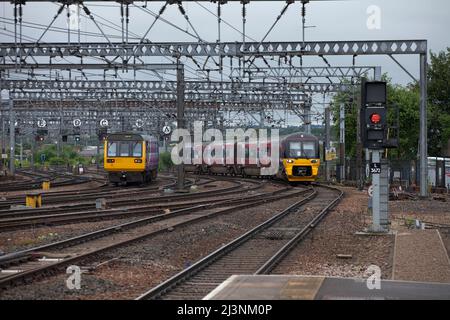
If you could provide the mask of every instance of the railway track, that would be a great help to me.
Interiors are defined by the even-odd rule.
[[[238,199],[226,200],[211,204],[203,204],[177,210],[170,213],[153,216],[121,224],[61,241],[5,255],[0,257],[0,267],[2,271],[0,275],[0,287],[5,287],[24,282],[31,281],[37,277],[61,270],[66,266],[76,263],[103,252],[166,232],[216,216],[289,197],[302,195],[306,193],[311,194],[312,190],[306,189],[300,190],[287,187],[282,189],[261,195],[257,197],[249,197],[245,194]]]
[[[21,191],[28,190],[41,189],[43,181],[48,181],[52,182],[52,186],[57,187],[80,184],[95,180],[99,180],[99,178],[95,178],[84,176],[74,176],[65,172],[55,171],[46,172],[21,170],[18,173],[27,177],[31,179],[29,180],[4,184],[0,185],[0,192]]]
[[[250,195],[245,193],[254,192],[261,188],[261,184],[254,181],[247,181],[245,182],[253,184],[245,187],[237,181],[233,181],[236,182],[231,186],[224,188],[205,191],[189,194],[183,194],[157,197],[151,196],[122,200],[116,200],[109,202],[109,206],[113,209],[97,210],[93,210],[95,204],[77,206],[73,207],[55,208],[51,209],[51,214],[48,214],[49,208],[34,209],[30,209],[19,211],[10,211],[0,212],[0,231],[4,231],[44,225],[57,225],[67,223],[76,223],[84,221],[91,221],[132,217],[144,215],[148,216],[151,215],[161,214],[167,210],[171,210],[185,208],[195,205],[214,203],[221,201],[236,199],[234,195],[244,193],[248,197],[253,198],[263,195],[258,193]],[[78,211],[81,207],[85,211]],[[135,202],[140,202],[138,207]]]
[[[269,273],[285,256],[291,249],[309,233],[334,205],[336,205],[343,195],[341,191],[327,187],[315,187],[314,192],[309,195],[233,241],[217,250],[186,269],[137,298],[141,300],[150,299],[201,299],[230,276],[234,274],[258,274]]]
[[[170,182],[159,185],[152,185],[138,188],[118,187],[112,187],[105,184],[92,189],[81,190],[63,191],[48,192],[42,194],[43,203],[46,205],[52,205],[70,202],[80,201],[84,202],[101,198],[114,198],[114,199],[127,196],[130,192],[135,195],[144,194],[148,194],[149,191],[160,191],[164,189],[173,187],[176,183],[174,178],[169,177],[165,177],[162,179],[166,179]],[[0,202],[0,217],[3,212],[10,211],[11,206],[24,204],[24,196],[12,196]],[[187,182],[187,185],[191,185],[193,182],[192,180]],[[92,207],[92,201],[91,206],[85,207],[87,208]]]

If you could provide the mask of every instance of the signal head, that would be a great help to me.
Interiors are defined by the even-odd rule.
[[[370,115],[370,121],[374,124],[379,124],[381,121],[381,115],[377,113],[374,113]]]

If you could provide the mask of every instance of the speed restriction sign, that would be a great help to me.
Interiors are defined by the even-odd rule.
[[[100,126],[103,127],[107,127],[109,123],[107,119],[101,119],[100,122]]]
[[[40,128],[42,128],[46,127],[46,120],[42,119],[39,119],[37,122],[37,126]]]
[[[135,125],[136,123],[136,127],[141,128],[144,126],[144,121],[141,119],[137,119]]]
[[[81,125],[81,120],[79,119],[74,119],[73,121],[73,125],[76,127],[80,127]]]
[[[169,135],[171,132],[171,127],[166,125],[167,126],[164,126],[162,130],[164,134]]]

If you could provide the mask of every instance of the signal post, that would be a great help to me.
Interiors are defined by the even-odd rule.
[[[374,232],[385,232],[389,231],[388,210],[387,204],[388,198],[388,185],[387,172],[382,172],[381,159],[382,154],[385,148],[390,148],[397,147],[398,143],[398,139],[392,139],[388,140],[387,131],[388,133],[387,102],[387,91],[386,82],[380,81],[366,81],[363,78],[361,92],[361,110],[360,114],[361,132],[361,136],[364,147],[372,150],[372,157],[370,167],[370,173],[372,176],[372,185],[373,189],[372,202],[372,213],[373,217],[372,224],[369,231]],[[387,171],[387,167],[383,166],[383,170]],[[382,174],[384,179],[379,179]]]

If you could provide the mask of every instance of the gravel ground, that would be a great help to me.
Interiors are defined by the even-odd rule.
[[[16,174],[16,175],[13,180],[12,176],[8,176],[0,175],[0,185],[10,184],[16,182],[30,181],[32,179],[28,177],[20,175],[21,174]]]
[[[438,228],[447,251],[447,253],[450,257],[450,196],[443,197],[442,195],[438,195],[447,201],[441,201],[431,198],[427,200],[413,200],[389,201],[389,207],[392,223],[392,228],[396,230],[403,231],[414,225],[416,219],[417,219],[426,223],[432,223],[448,225],[446,228]]]
[[[447,253],[442,244],[441,238],[437,230],[406,230],[397,232],[395,248],[394,272],[393,279],[398,280],[413,281],[436,282],[450,283],[450,265]]]
[[[106,221],[88,222],[68,224],[57,226],[32,228],[24,230],[19,230],[3,232],[0,233],[0,251],[7,253],[25,249],[58,241],[70,238],[81,234],[98,230],[118,224],[128,222],[142,218],[143,216],[126,219],[117,219]]]
[[[299,199],[292,198],[273,202],[265,205],[247,209],[176,229],[172,232],[156,236],[147,240],[114,250],[103,254],[86,262],[84,266],[97,266],[102,263],[106,263],[88,273],[82,275],[82,287],[79,291],[66,289],[65,282],[67,275],[59,275],[31,284],[10,289],[0,294],[0,299],[132,299],[168,278],[181,270],[272,216],[275,212],[283,209]]]
[[[375,264],[381,268],[383,278],[387,279],[391,277],[394,240],[393,235],[377,236],[359,235],[355,234],[367,227],[367,220],[366,213],[368,200],[367,193],[358,191],[353,188],[342,188],[345,192],[344,199],[322,221],[285,259],[272,273],[277,274],[316,275],[348,277],[363,277],[368,266]],[[338,258],[338,255],[347,255],[348,259]]]
[[[447,201],[429,200],[409,200],[389,201],[389,207],[390,213],[395,223],[396,228],[400,228],[405,225],[405,220],[410,219],[418,219],[422,221],[434,223],[450,224],[450,197]]]
[[[450,228],[443,228],[439,230],[442,240],[447,251],[447,256],[450,257]]]

